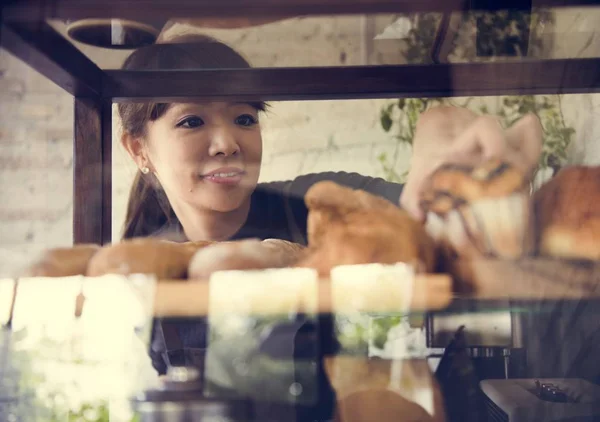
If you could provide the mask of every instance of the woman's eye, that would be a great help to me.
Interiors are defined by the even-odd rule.
[[[177,124],[177,127],[187,128],[188,129],[197,128],[205,124],[203,121],[200,117],[192,116],[184,119]]]
[[[250,126],[254,125],[258,122],[256,118],[254,116],[247,114],[246,114],[238,116],[235,120],[236,125],[246,126]]]

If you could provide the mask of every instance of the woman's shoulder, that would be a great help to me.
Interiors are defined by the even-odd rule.
[[[356,189],[361,189],[371,193],[385,198],[397,203],[402,191],[403,185],[387,181],[379,177],[375,177],[365,176],[355,172],[346,172],[342,171],[336,172],[330,172],[312,173],[299,176],[294,179],[286,181],[276,181],[259,184],[258,190],[267,194],[276,195],[284,195],[288,197],[294,197],[303,198],[309,189],[315,184],[322,181],[332,181],[341,185]]]

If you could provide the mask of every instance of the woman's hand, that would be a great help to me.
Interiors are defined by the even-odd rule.
[[[400,205],[421,221],[424,217],[419,206],[419,201],[423,185],[431,174],[443,164],[451,163],[475,165],[493,158],[498,158],[511,163],[527,173],[534,169],[541,153],[543,129],[539,120],[534,114],[527,114],[505,131],[496,117],[488,115],[479,116],[467,109],[455,107],[443,106],[429,109],[421,115],[417,124],[415,137],[413,141],[413,152],[409,176],[400,199]]]

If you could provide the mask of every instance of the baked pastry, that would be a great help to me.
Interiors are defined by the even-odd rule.
[[[581,258],[595,260],[600,259],[600,167],[573,166],[563,169],[553,178],[542,186],[534,195],[536,222],[536,231],[538,235],[538,246],[540,254],[566,258]]]
[[[287,267],[293,265],[300,257],[305,247],[298,244],[278,239],[269,239],[262,241],[254,239],[236,241],[224,242],[212,245],[197,252],[190,261],[189,270],[189,277],[196,279],[208,279],[212,273],[217,271],[234,270],[250,270]]]
[[[307,226],[309,245],[306,257],[298,265],[317,269],[321,275],[327,277],[333,267],[341,265],[366,264],[372,263],[391,264],[402,262],[413,265],[417,271],[425,272],[433,269],[435,262],[435,245],[421,224],[412,218],[408,213],[386,200],[364,191],[350,189],[329,181],[316,183],[306,194],[305,201],[309,209]]]
[[[448,245],[459,255],[467,258],[484,256],[514,259],[532,252],[534,243],[531,219],[531,200],[528,192],[529,184],[525,173],[515,166],[499,160],[491,160],[475,166],[450,164],[444,165],[434,172],[428,181],[421,197],[420,205],[427,218],[428,232],[437,240]]]
[[[93,244],[80,244],[72,247],[58,248],[50,249],[44,252],[36,259],[31,264],[24,272],[22,276],[29,277],[65,277],[79,275],[85,275],[89,262],[94,255],[100,250],[100,246]]]
[[[335,421],[340,422],[401,421],[420,422],[440,422],[445,421],[443,399],[440,390],[425,361],[413,359],[399,360],[369,359],[361,357],[339,355],[334,357],[325,357],[324,362],[325,371],[330,382],[336,393],[337,401]]]
[[[147,238],[138,238],[124,241],[104,247],[90,261],[87,272],[88,276],[100,276],[108,274],[120,274],[124,275],[137,274],[151,274],[160,279],[179,279],[186,278],[189,262],[197,250],[208,245],[213,242],[195,242],[179,243],[163,240]]]

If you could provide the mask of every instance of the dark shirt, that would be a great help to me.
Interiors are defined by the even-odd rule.
[[[403,185],[387,182],[380,178],[365,177],[356,173],[334,172],[303,175],[291,181],[259,184],[251,196],[251,206],[247,220],[243,227],[233,236],[232,240],[253,238],[264,239],[273,238],[295,242],[303,245],[307,245],[307,224],[308,210],[304,202],[305,193],[317,182],[328,180],[356,189],[361,189],[398,204]],[[202,368],[207,341],[207,325],[205,319],[159,321],[155,324],[150,352],[154,366],[160,374],[165,374],[168,365],[188,365]],[[181,228],[165,227],[158,234],[171,233]]]

